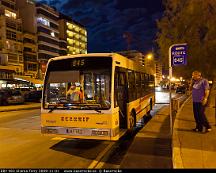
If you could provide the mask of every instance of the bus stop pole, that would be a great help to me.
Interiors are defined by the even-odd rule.
[[[172,117],[172,95],[171,91],[172,93],[171,89],[171,85],[172,73],[172,69],[171,54],[171,47],[173,46],[170,46],[169,49],[169,106],[170,120],[170,133],[172,137],[173,128],[172,130],[173,126],[172,128],[173,124],[171,123],[173,122]]]

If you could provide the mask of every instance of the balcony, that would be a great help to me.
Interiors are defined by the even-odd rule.
[[[38,50],[38,54],[39,53],[50,55],[54,57],[59,56],[59,53],[56,53],[44,50]],[[39,58],[38,57],[38,59],[39,59]],[[41,59],[41,58],[40,57],[40,59]]]

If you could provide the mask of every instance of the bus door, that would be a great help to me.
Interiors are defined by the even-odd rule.
[[[127,127],[127,110],[128,94],[127,83],[126,72],[122,71],[120,71],[120,68],[117,68],[115,74],[115,95],[116,103],[117,103],[116,107],[119,107],[119,114],[120,128],[126,129]]]

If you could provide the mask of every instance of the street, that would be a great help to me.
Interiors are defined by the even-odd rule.
[[[6,112],[1,112],[0,121],[0,136],[1,140],[0,147],[0,167],[3,168],[88,168],[92,166],[101,156],[103,152],[109,148],[114,153],[119,153],[114,155],[113,155],[111,164],[109,164],[109,167],[116,167],[120,166],[121,160],[128,148],[131,142],[132,138],[124,137],[117,142],[88,140],[67,139],[55,137],[43,136],[40,131],[40,109],[35,109],[33,110],[26,110]],[[163,104],[157,104],[152,112],[152,116],[160,109],[165,105]],[[160,103],[168,102],[167,98],[163,94],[163,97],[158,97],[156,101],[160,102],[160,98],[164,99]],[[169,93],[163,93],[166,95]]]
[[[3,168],[87,168],[91,163],[97,156],[110,142],[102,141],[73,140],[63,140],[60,138],[47,137],[41,135],[40,130],[40,110],[27,110],[25,111],[13,112],[1,113],[0,124],[0,136],[1,140],[0,147],[1,148],[0,153],[0,167]]]

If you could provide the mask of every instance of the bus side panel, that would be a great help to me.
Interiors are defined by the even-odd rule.
[[[155,102],[155,98],[154,94],[149,94],[145,96],[140,98],[141,99],[138,99],[127,104],[128,106],[127,110],[128,120],[127,119],[128,123],[128,129],[130,129],[130,117],[132,110],[134,110],[136,114],[136,122],[138,122],[143,116],[147,114],[147,112],[151,110],[150,101],[151,98],[152,100],[152,105],[153,107]]]

